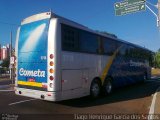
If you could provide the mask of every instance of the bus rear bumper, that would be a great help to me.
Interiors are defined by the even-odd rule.
[[[62,99],[58,99],[61,97],[58,95],[62,94],[60,92],[56,92],[44,91],[35,90],[23,88],[15,87],[15,94],[17,95],[29,97],[37,99],[45,100],[50,101],[59,101]]]

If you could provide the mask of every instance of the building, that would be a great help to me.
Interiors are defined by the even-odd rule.
[[[0,45],[0,62],[1,60],[1,43]]]
[[[10,45],[9,44],[5,46],[2,46],[2,48],[0,44],[0,46],[1,50],[0,48],[0,60],[3,60],[9,58],[10,51],[9,53],[10,49]]]
[[[3,60],[7,58],[7,47],[6,46],[2,46],[1,51],[1,59]]]

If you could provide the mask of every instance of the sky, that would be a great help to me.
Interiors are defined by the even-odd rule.
[[[160,47],[160,31],[157,26],[156,17],[147,9],[144,11],[126,15],[122,16],[115,16],[114,3],[119,2],[124,0],[0,0],[0,44],[5,45],[10,42],[10,33],[12,30],[13,45],[14,47],[15,42],[17,29],[23,19],[37,13],[46,12],[52,10],[52,12],[86,26],[94,30],[104,31],[115,34],[119,38],[126,41],[145,47],[153,51],[157,51]],[[158,0],[146,0],[152,4],[156,4]],[[158,10],[154,7],[149,4],[146,5],[150,6],[158,15]]]

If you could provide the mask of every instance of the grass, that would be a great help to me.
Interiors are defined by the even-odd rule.
[[[153,68],[151,71],[152,76],[155,76],[160,75],[160,69],[158,68]]]

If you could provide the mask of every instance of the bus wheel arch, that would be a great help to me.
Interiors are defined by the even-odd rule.
[[[100,78],[97,77],[93,79],[90,85],[90,95],[92,98],[96,98],[100,96],[101,93],[102,83]]]

